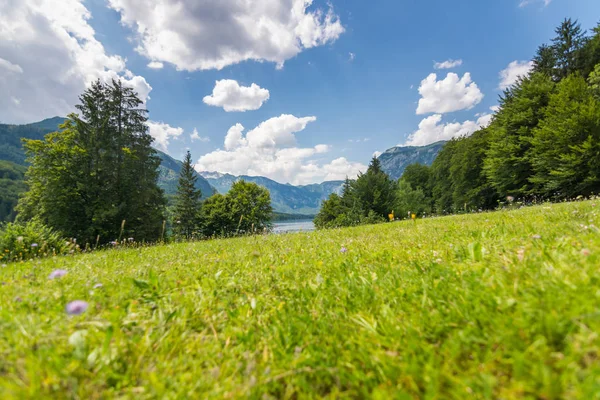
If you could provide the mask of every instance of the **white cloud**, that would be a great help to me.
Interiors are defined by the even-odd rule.
[[[275,62],[280,67],[303,50],[333,42],[345,31],[330,5],[328,12],[321,9],[308,10],[314,0],[260,0],[248,1],[230,0],[208,1],[186,0],[154,0],[152,6],[138,0],[108,0],[109,6],[121,14],[121,22],[134,30],[139,44],[137,51],[151,60],[171,63],[181,70],[195,70],[218,69],[248,60]]]
[[[493,113],[497,113],[500,109],[500,106],[498,105],[493,105],[495,106],[491,106],[490,109]]]
[[[507,67],[499,73],[500,77],[500,81],[499,88],[503,90],[508,88],[517,82],[519,77],[523,77],[527,76],[532,69],[534,65],[533,61],[512,61]]]
[[[3,69],[9,73],[19,74],[23,74],[23,70],[19,65],[11,63],[11,62],[2,58],[0,58],[0,69]]]
[[[210,138],[208,137],[204,137],[199,135],[198,131],[195,127],[191,135],[190,133],[190,138],[192,142],[196,141],[205,142],[210,142]]]
[[[535,3],[542,2],[544,3],[544,7],[548,6],[551,2],[553,0],[521,0],[519,4],[519,7],[524,7],[530,4]]]
[[[242,112],[250,110],[257,110],[269,99],[270,95],[269,90],[262,88],[253,82],[249,87],[240,86],[237,81],[228,79],[216,81],[212,94],[203,98],[203,103],[213,106],[221,107],[227,112]]]
[[[437,69],[450,69],[455,68],[462,65],[463,63],[462,59],[454,60],[450,59],[443,62],[435,62],[434,64],[434,68]]]
[[[370,138],[360,138],[356,139],[348,139],[348,142],[353,143],[357,143],[366,142],[370,141]]]
[[[182,135],[184,131],[183,128],[177,127],[172,127],[168,124],[162,122],[148,121],[149,133],[155,140],[153,144],[155,147],[164,152],[168,152],[168,146],[172,138],[176,139],[177,138]]]
[[[456,73],[448,73],[445,79],[438,81],[436,73],[432,73],[427,78],[422,81],[418,90],[421,96],[418,105],[417,114],[437,113],[440,114],[469,109],[480,103],[484,96],[476,84],[471,79],[470,73],[465,73],[461,79]]]
[[[162,69],[164,66],[165,65],[161,62],[153,61],[147,64],[148,69],[149,68],[154,69]]]
[[[68,113],[74,111],[74,105],[78,103],[78,97],[90,82],[97,79],[108,80],[120,77],[126,85],[133,87],[145,101],[151,88],[143,77],[137,76],[127,70],[125,60],[119,56],[106,54],[104,47],[95,37],[95,32],[88,22],[92,15],[80,0],[6,0],[0,2],[0,94],[0,120],[5,122],[22,123],[53,116],[64,116]]]
[[[347,175],[353,177],[360,171],[366,170],[366,166],[359,163],[350,162],[343,157],[324,164],[319,162],[317,158],[330,150],[329,146],[324,144],[303,148],[297,147],[295,134],[304,130],[309,123],[317,120],[313,116],[301,118],[285,114],[265,121],[244,135],[245,128],[240,124],[236,124],[229,129],[224,140],[224,150],[217,150],[200,157],[195,168],[200,171],[215,171],[237,175],[248,175],[265,176],[280,182],[288,182],[294,184],[305,184],[337,179],[344,179]]]
[[[490,114],[483,114],[475,121],[468,120],[462,123],[453,123],[441,124],[443,115],[435,114],[422,120],[417,131],[410,135],[404,146],[422,146],[444,140],[449,140],[456,137],[464,136],[468,136],[479,129],[488,126],[491,121],[493,116]]]

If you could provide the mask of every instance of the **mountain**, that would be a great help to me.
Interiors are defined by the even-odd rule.
[[[264,177],[241,175],[243,176],[236,176],[229,174],[223,174],[216,172],[201,172],[200,174],[220,193],[224,194],[228,192],[235,181],[242,179],[246,181],[255,183],[269,190],[274,211],[279,213],[294,214],[315,215],[319,211],[322,202],[333,192],[340,192],[344,181],[331,181],[320,184],[307,185],[303,186],[296,186],[288,184],[282,184]]]
[[[411,164],[418,163],[430,166],[433,162],[444,145],[445,145],[446,141],[441,141],[425,146],[396,146],[387,150],[378,157],[381,163],[383,170],[395,180],[401,177],[406,167]]]
[[[183,163],[180,161],[173,158],[162,151],[156,150],[157,154],[161,158],[160,173],[158,181],[158,185],[163,189],[167,197],[173,196],[176,192],[180,173]],[[197,176],[196,188],[201,190],[202,195],[202,199],[208,198],[217,192],[205,178],[198,174]]]
[[[65,118],[55,117],[35,123],[24,125],[16,125],[0,124],[0,160],[9,161],[21,165],[26,165],[25,158],[25,154],[22,148],[21,140],[22,138],[39,140],[49,133],[57,130],[59,125],[63,123]]]

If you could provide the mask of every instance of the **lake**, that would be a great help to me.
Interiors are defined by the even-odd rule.
[[[315,227],[312,220],[291,220],[289,221],[285,221],[275,222],[273,226],[273,233],[281,234],[282,233],[307,232],[315,230]]]

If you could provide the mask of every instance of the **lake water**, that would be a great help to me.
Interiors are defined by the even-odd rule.
[[[279,234],[283,233],[304,232],[309,232],[315,230],[315,227],[312,220],[301,220],[295,221],[283,221],[274,223],[273,228],[273,232]]]

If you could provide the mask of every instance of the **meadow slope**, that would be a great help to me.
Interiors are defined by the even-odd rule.
[[[102,251],[92,254],[15,263],[0,268],[0,398],[166,398],[268,398],[485,399],[587,399],[600,398],[600,218],[600,202],[589,201],[496,212],[300,234],[262,236],[144,248]],[[72,300],[87,300],[88,310],[77,317],[66,314],[65,305]],[[57,268],[69,271],[65,277],[49,280],[48,275]]]

